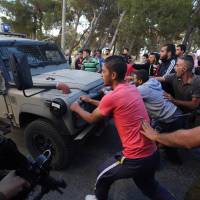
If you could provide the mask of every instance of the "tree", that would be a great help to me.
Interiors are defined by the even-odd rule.
[[[95,48],[111,47],[115,46],[119,53],[123,47],[128,47],[133,54],[138,54],[141,48],[145,48],[149,51],[157,51],[163,43],[182,43],[187,44],[188,48],[196,49],[200,46],[199,42],[200,24],[200,0],[151,0],[67,0],[66,27],[67,25],[67,37],[66,46],[71,52],[78,47],[87,47]],[[51,38],[50,31],[53,29],[61,29],[61,4],[60,0],[17,0],[15,1],[1,0],[0,5],[1,9],[7,17],[3,17],[3,22],[9,23],[13,31],[25,33],[31,38],[46,39]],[[83,15],[86,18],[88,25],[82,33],[78,33],[78,28],[80,24],[80,19]],[[53,37],[53,40],[60,44],[60,35],[56,38]]]
[[[2,17],[3,22],[9,23],[13,31],[27,34],[27,36],[33,38],[33,39],[38,38],[42,38],[43,34],[43,29],[46,31],[50,29],[58,22],[58,17],[60,20],[60,18],[57,11],[56,13],[56,10],[60,10],[61,8],[59,1],[47,0],[22,0],[10,1],[2,0],[0,3],[1,8],[2,6],[2,10],[6,15],[8,17]]]
[[[200,0],[197,0],[193,2],[194,7],[193,8],[191,12],[191,14],[188,21],[186,32],[183,42],[183,45],[184,43],[187,47],[188,52],[189,51],[192,45],[192,40],[195,33],[199,32],[200,27],[198,21],[199,23],[200,17]]]

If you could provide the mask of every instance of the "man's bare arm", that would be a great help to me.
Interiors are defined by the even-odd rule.
[[[164,77],[156,77],[156,81],[157,80],[161,82],[165,82],[166,81]]]
[[[80,106],[77,102],[74,102],[71,106],[71,108],[70,106],[71,111],[75,112],[82,118],[87,122],[89,123],[93,123],[98,121],[102,119],[103,117],[100,113],[98,108],[97,108],[91,113],[90,113],[86,111],[82,108]]]
[[[178,106],[183,106],[188,108],[192,110],[196,109],[200,104],[200,98],[192,98],[192,100],[191,101],[187,101],[177,100],[175,98],[174,103]]]
[[[142,134],[143,134],[148,138],[151,140],[158,142],[167,146],[174,147],[182,147],[190,149],[190,148],[199,147],[200,145],[200,126],[193,129],[185,130],[181,130],[171,133],[164,133],[160,134],[155,131],[147,122],[143,122],[142,126],[143,128]]]
[[[98,106],[100,102],[100,101],[93,99],[88,96],[81,96],[80,98],[81,100],[91,104],[97,107],[98,107]]]
[[[100,102],[100,101],[92,99],[90,99],[89,103],[93,105],[98,107]]]
[[[191,101],[188,101],[178,100],[173,97],[169,94],[168,93],[164,93],[164,97],[170,101],[172,101],[175,105],[185,107],[190,109],[193,110],[197,108],[198,108],[198,107],[200,104],[200,98],[197,98],[193,97]]]

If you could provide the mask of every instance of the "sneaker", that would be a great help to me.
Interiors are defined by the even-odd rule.
[[[87,195],[85,198],[85,200],[97,200],[96,196],[94,195]]]

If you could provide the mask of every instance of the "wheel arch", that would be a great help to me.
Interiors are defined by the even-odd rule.
[[[50,119],[43,116],[27,112],[21,112],[19,116],[19,120],[20,128],[25,128],[27,125],[36,120],[39,119],[49,122],[58,130],[59,130],[59,133],[63,135],[70,135],[69,132],[69,131],[63,122],[61,118],[60,120],[55,118]]]

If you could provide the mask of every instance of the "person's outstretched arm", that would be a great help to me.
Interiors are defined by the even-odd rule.
[[[182,147],[190,149],[190,148],[199,147],[200,145],[200,126],[192,129],[186,130],[179,130],[175,132],[169,133],[164,133],[160,134],[155,131],[149,124],[148,122],[144,122],[142,123],[143,131],[140,132],[145,135],[148,138],[153,141],[158,142],[167,146],[174,147]]]
[[[0,181],[0,199],[3,200],[7,200],[11,199],[21,192],[22,192],[24,188],[26,188],[30,187],[30,185],[27,181],[22,178],[18,176],[16,176],[14,171],[12,171]]]
[[[74,102],[70,107],[71,111],[75,112],[83,119],[87,122],[90,123],[94,123],[102,119],[103,117],[100,113],[98,108],[97,108],[91,113],[90,113],[86,111],[82,108],[81,107],[77,102]]]
[[[88,96],[82,96],[79,98],[83,101],[91,104],[98,107],[100,102],[100,101],[93,99]]]
[[[155,79],[161,82],[165,82],[166,81],[164,77],[155,77]]]

